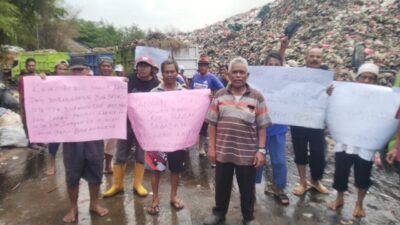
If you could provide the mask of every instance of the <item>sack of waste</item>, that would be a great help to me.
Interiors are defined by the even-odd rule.
[[[16,113],[10,110],[4,108],[0,108],[0,147],[24,147],[28,146],[28,143],[21,119],[21,117]]]

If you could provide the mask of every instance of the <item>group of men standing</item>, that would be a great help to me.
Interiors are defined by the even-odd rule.
[[[211,103],[199,137],[199,155],[208,157],[209,161],[215,165],[215,205],[210,216],[205,219],[204,224],[215,225],[224,221],[229,205],[234,174],[236,174],[240,195],[243,224],[260,224],[254,219],[255,188],[260,170],[266,162],[266,154],[270,155],[273,172],[274,198],[283,205],[289,205],[289,199],[285,191],[287,176],[285,136],[289,128],[285,125],[273,124],[268,113],[268,103],[260,92],[250,87],[247,81],[250,73],[246,59],[239,57],[232,59],[228,66],[224,65],[220,68],[226,70],[221,80],[209,72],[210,61],[207,55],[201,55],[198,64],[198,70],[189,85],[189,89],[211,89]],[[134,153],[135,163],[133,169],[134,178],[133,191],[139,196],[147,196],[148,192],[142,184],[145,167],[145,158],[163,157],[171,172],[171,190],[170,201],[172,208],[183,209],[184,203],[177,196],[179,178],[185,164],[185,150],[179,149],[174,152],[165,154],[145,152],[138,142],[129,122],[127,123],[127,140],[117,140],[112,171],[114,184],[103,193],[103,197],[111,197],[124,191],[124,175],[130,154]],[[80,177],[88,180],[91,200],[90,210],[101,216],[107,215],[108,210],[99,205],[97,201],[103,171],[104,145],[103,140],[85,142],[63,143],[64,161],[69,198],[72,206],[64,218],[64,222],[75,222],[78,214],[77,205]],[[324,129],[319,129],[291,126],[290,129],[297,168],[299,176],[299,184],[291,191],[298,196],[302,196],[311,188],[323,194],[329,194],[328,190],[321,182],[324,173],[326,153],[325,133]],[[338,190],[338,197],[334,202],[329,204],[329,208],[335,209],[343,205],[343,193],[347,188],[350,166],[355,165],[356,186],[360,189],[353,216],[364,217],[363,200],[370,185],[370,175],[372,160],[361,157],[358,151],[348,152],[349,146],[337,147],[334,182],[334,188]],[[174,60],[166,60],[161,65],[161,80],[154,74],[155,67],[151,57],[143,56],[135,61],[136,72],[128,77],[128,93],[175,91],[184,89],[177,80],[179,68]],[[153,169],[151,179],[153,198],[147,212],[153,215],[158,214],[160,199],[158,189],[161,171]],[[319,48],[311,48],[304,59],[307,68],[322,69],[323,50]],[[361,67],[356,81],[363,83],[376,80],[379,70],[374,64]],[[70,63],[70,75],[86,75],[87,64],[83,58],[73,58]],[[284,66],[284,53],[271,52],[267,57],[265,66]],[[307,180],[306,171],[307,163],[310,168],[311,179]],[[329,96],[335,88],[330,88],[327,92]],[[205,147],[208,135],[208,149]],[[113,64],[105,59],[104,63]],[[360,171],[368,168],[367,172]]]

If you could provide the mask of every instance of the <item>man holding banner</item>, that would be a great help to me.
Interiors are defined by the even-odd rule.
[[[124,183],[123,181],[125,172],[126,164],[128,161],[132,147],[135,146],[135,160],[136,162],[134,166],[134,180],[133,189],[135,193],[142,197],[147,196],[148,192],[143,186],[142,182],[144,175],[144,151],[138,143],[130,123],[128,121],[127,136],[127,140],[118,140],[117,151],[113,168],[113,182],[112,187],[102,194],[105,197],[110,197],[124,191]],[[150,57],[142,56],[136,60],[136,67],[137,73],[132,75],[129,77],[128,90],[129,93],[142,92],[149,92],[154,88],[158,86],[160,82],[158,81],[157,77],[152,75],[153,62]]]
[[[333,210],[343,206],[344,202],[344,192],[347,191],[348,185],[348,180],[350,173],[351,167],[354,166],[354,175],[355,185],[358,190],[358,196],[353,213],[353,217],[365,217],[365,212],[363,208],[363,201],[371,184],[371,173],[373,165],[373,160],[376,150],[372,147],[369,149],[348,144],[345,144],[342,139],[338,136],[334,129],[332,129],[332,135],[336,141],[335,148],[335,171],[333,187],[338,191],[337,196],[335,200],[328,204],[328,207]],[[357,83],[368,84],[377,84],[379,69],[375,64],[369,63],[365,63],[358,68],[356,80]],[[328,125],[329,127],[333,126],[334,121],[328,111]],[[359,128],[363,132],[369,132],[370,129]],[[330,104],[332,108],[337,105]],[[362,110],[368,111],[368,107]],[[367,123],[373,123],[372,120]]]
[[[145,157],[146,163],[151,166],[152,172],[151,180],[153,195],[151,206],[147,207],[147,212],[152,215],[159,214],[159,205],[160,199],[158,190],[160,178],[160,172],[164,170],[166,167],[165,163],[167,163],[170,171],[171,171],[170,179],[171,187],[170,202],[171,206],[178,210],[183,208],[184,204],[181,199],[176,196],[178,187],[180,173],[184,170],[185,150],[176,150],[176,151],[164,153],[165,152],[146,152]],[[177,82],[176,78],[178,74],[178,66],[176,62],[171,60],[165,60],[161,65],[161,70],[163,83],[162,83],[157,87],[152,90],[152,92],[160,92],[169,91],[184,90],[182,86]],[[160,163],[164,165],[158,165],[162,167],[161,168],[156,165]]]
[[[69,212],[64,216],[63,221],[67,223],[72,223],[76,222],[78,214],[78,205],[79,185],[81,177],[87,180],[89,186],[90,200],[90,211],[95,213],[100,216],[104,216],[108,213],[108,209],[104,208],[98,204],[98,197],[100,185],[102,181],[103,164],[104,156],[104,140],[94,140],[96,141],[72,142],[63,142],[63,154],[66,178],[68,189],[68,193],[71,204]],[[88,66],[86,60],[82,57],[76,57],[71,59],[70,68],[69,68],[73,76],[83,76],[88,75]]]
[[[212,215],[205,219],[204,224],[209,225],[215,225],[220,223],[225,220],[225,216],[228,210],[232,188],[233,175],[235,172],[239,186],[240,194],[242,215],[244,224],[260,224],[254,218],[255,188],[255,183],[256,169],[265,163],[265,151],[266,129],[271,123],[267,107],[262,94],[248,85],[247,80],[249,76],[247,61],[241,57],[231,60],[229,67],[229,79],[231,83],[228,87],[217,92],[211,104],[206,120],[209,124],[209,144],[208,157],[210,161],[216,163],[215,178],[216,185],[215,190],[215,198],[216,204],[212,211]]]
[[[324,134],[324,129],[318,129],[296,126],[291,126],[291,132],[294,152],[295,154],[295,162],[297,166],[300,179],[300,184],[293,189],[293,194],[300,196],[304,194],[308,190],[309,186],[315,189],[319,192],[325,194],[329,193],[328,189],[320,182],[323,176],[325,164],[325,152],[326,146]],[[321,67],[323,51],[319,48],[311,48],[307,54],[306,59],[306,66],[310,68],[320,69]],[[311,175],[311,181],[307,181],[306,176],[306,166],[309,162]]]
[[[267,128],[266,146],[266,150],[267,154],[269,154],[272,167],[273,183],[273,193],[274,199],[278,202],[283,205],[289,205],[289,199],[284,190],[286,186],[287,182],[286,142],[286,134],[288,130],[288,125],[274,124]],[[268,66],[283,66],[283,60],[282,53],[272,51],[268,54],[266,58],[265,64]],[[256,183],[261,183],[262,175],[264,167],[257,169],[256,179]],[[267,184],[264,192],[267,193],[269,192]],[[287,45],[281,44],[282,47]],[[284,51],[282,51],[284,55]]]
[[[104,148],[104,157],[105,159],[104,174],[112,174],[112,161],[114,154],[115,156],[117,145],[117,139],[108,139],[104,140],[104,142],[105,147]],[[103,56],[105,57],[100,57],[98,61],[98,66],[100,71],[100,75],[103,76],[112,76],[113,68],[113,59],[107,56]]]

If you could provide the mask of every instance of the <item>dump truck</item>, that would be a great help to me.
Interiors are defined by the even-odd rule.
[[[22,52],[16,55],[14,60],[13,67],[11,70],[11,75],[13,80],[17,80],[21,72],[25,71],[25,62],[27,58],[32,58],[36,60],[36,71],[39,73],[43,73],[50,74],[54,72],[54,68],[56,63],[62,60],[68,61],[70,58],[70,54],[66,52],[46,51],[37,51],[33,52]]]

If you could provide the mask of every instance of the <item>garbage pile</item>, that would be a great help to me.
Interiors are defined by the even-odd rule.
[[[18,114],[8,109],[0,107],[0,147],[25,147],[28,145],[28,141],[26,137],[21,118]]]
[[[213,67],[226,63],[233,57],[239,55],[244,57],[253,65],[262,64],[268,52],[279,48],[279,39],[283,34],[285,28],[289,23],[297,22],[302,25],[290,41],[289,47],[286,52],[285,60],[297,62],[300,67],[304,64],[304,57],[307,49],[313,46],[318,46],[324,49],[324,62],[333,70],[339,73],[346,79],[351,79],[355,69],[352,60],[354,49],[357,45],[361,46],[363,57],[367,61],[372,61],[380,66],[382,70],[389,71],[383,77],[382,82],[389,85],[394,78],[392,71],[400,70],[400,0],[277,0],[262,7],[232,17],[202,29],[196,30],[190,33],[178,33],[173,36],[187,43],[198,44],[202,52],[208,54],[213,60]]]
[[[2,83],[0,83],[0,107],[16,111],[19,109],[19,105],[18,98],[15,96],[14,96],[13,92]]]
[[[181,40],[176,38],[171,35],[167,35],[159,32],[150,32],[152,33],[148,33],[145,39],[137,39],[129,43],[122,46],[120,47],[125,48],[133,48],[136,46],[142,46],[153,47],[163,49],[171,49],[175,50],[181,48],[182,48],[189,46]]]

